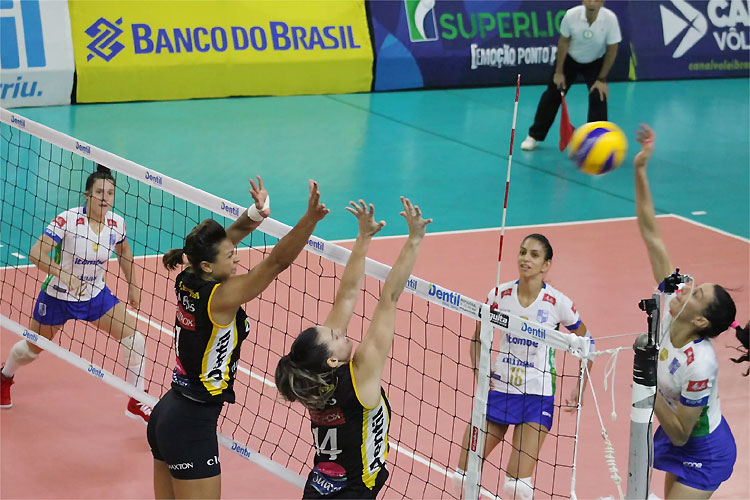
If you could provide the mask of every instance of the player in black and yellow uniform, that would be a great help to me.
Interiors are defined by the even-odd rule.
[[[346,208],[358,218],[359,232],[348,261],[331,311],[324,324],[306,329],[297,337],[289,353],[280,360],[275,373],[277,388],[288,401],[300,401],[308,408],[316,451],[313,468],[308,477],[303,498],[375,498],[387,479],[388,431],[390,420],[390,406],[381,385],[382,372],[393,342],[397,301],[405,286],[412,270],[429,220],[423,220],[419,207],[413,206],[408,199],[402,198],[403,213],[409,228],[409,236],[383,286],[380,298],[365,336],[352,357],[352,341],[346,338],[346,329],[359,296],[364,272],[366,254],[372,238],[386,223],[374,221],[374,207],[361,200]]]
[[[241,306],[261,293],[301,252],[317,224],[328,212],[320,200],[317,184],[311,180],[307,211],[292,230],[278,242],[267,258],[245,274],[234,276],[238,261],[234,248],[271,213],[267,193],[259,176],[256,183],[251,180],[250,192],[255,203],[225,230],[219,223],[208,218],[196,226],[186,238],[183,249],[170,250],[162,259],[166,268],[173,269],[183,262],[183,254],[190,264],[176,277],[175,286],[177,305],[175,327],[175,347],[177,359],[171,388],[153,409],[147,432],[148,439],[154,458],[154,490],[156,498],[219,498],[221,491],[220,464],[218,456],[217,422],[224,402],[233,403],[235,399],[233,385],[242,342],[249,334],[249,320]]]

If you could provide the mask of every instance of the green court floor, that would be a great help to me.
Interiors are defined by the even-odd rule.
[[[273,217],[292,225],[305,208],[307,178],[318,179],[325,202],[333,208],[343,207],[351,199],[363,197],[375,204],[380,215],[395,222],[399,194],[413,197],[434,220],[433,232],[500,226],[515,88],[483,88],[324,96],[270,97],[66,106],[15,110],[20,114],[143,165],[241,204],[249,203],[246,178],[262,174],[273,197]],[[657,131],[657,149],[649,170],[657,212],[677,214],[743,237],[750,237],[750,131],[749,80],[745,79],[612,83],[609,116],[632,138],[639,122],[647,122]],[[521,87],[508,212],[509,226],[633,216],[632,158],[637,150],[632,142],[624,167],[603,177],[592,177],[579,173],[557,147],[557,121],[540,149],[531,153],[520,150],[543,86]],[[343,210],[335,210],[317,231],[325,239],[352,238],[354,230]],[[571,90],[568,98],[573,124],[581,124],[586,116],[586,89],[580,82]],[[383,233],[400,235],[405,228],[394,222]]]

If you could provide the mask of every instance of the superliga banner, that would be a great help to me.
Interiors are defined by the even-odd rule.
[[[633,49],[632,58],[634,79],[700,78],[750,75],[750,2],[746,0],[656,0],[630,2],[629,8]]]
[[[363,0],[309,0],[305,1],[253,0],[204,0],[182,1],[156,0],[89,0],[70,2],[70,8],[77,75],[77,102],[109,102],[139,100],[164,100],[252,95],[284,95],[358,92],[371,90],[373,55]]]
[[[507,0],[390,0],[370,2],[370,7],[376,54],[375,90],[387,90],[411,88],[495,85],[514,85],[517,74],[521,72],[524,84],[544,83],[550,78],[556,56],[560,22],[568,9],[580,4],[580,1],[538,0],[531,1]],[[610,74],[611,79],[626,78],[628,68],[628,42],[624,39],[620,45],[618,57]],[[605,3],[621,20],[626,8],[625,2],[614,1]]]

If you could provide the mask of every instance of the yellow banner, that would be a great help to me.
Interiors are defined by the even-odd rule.
[[[372,83],[373,54],[363,0],[191,0],[69,0],[77,76],[77,102],[111,102],[141,100],[165,100],[252,95],[278,95],[343,93],[369,91]]]

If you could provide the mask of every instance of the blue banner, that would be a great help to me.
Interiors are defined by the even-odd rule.
[[[750,15],[748,11],[750,4],[747,0],[664,0],[660,1],[632,1],[629,6],[629,30],[632,35],[632,78],[640,80],[649,79],[704,78],[711,77],[744,76],[750,75]]]
[[[371,24],[375,41],[376,63],[375,90],[463,86],[514,85],[517,74],[521,73],[524,84],[544,83],[549,79],[555,62],[560,22],[566,10],[580,3],[543,0],[535,1],[470,0],[456,1],[413,0],[370,1]],[[610,77],[614,79],[628,77],[628,41],[624,39]],[[621,18],[626,14],[627,2],[610,1],[605,4]]]

